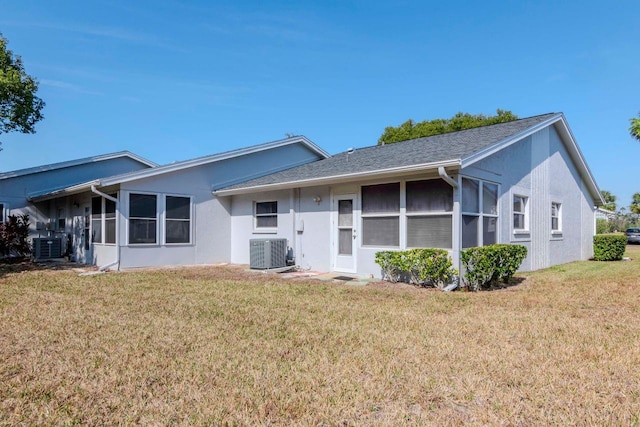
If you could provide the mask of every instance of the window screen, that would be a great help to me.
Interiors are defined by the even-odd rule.
[[[105,221],[105,228],[104,233],[105,239],[105,243],[110,244],[115,244],[116,240],[116,204],[113,200],[105,199],[105,215],[104,213]],[[114,197],[117,195],[113,194],[112,197]]]
[[[362,213],[365,214],[392,213],[400,212],[400,183],[391,183],[389,184],[382,184],[362,187]]]
[[[363,218],[363,245],[374,246],[399,246],[399,217],[395,216],[390,217],[369,217]]]
[[[436,179],[431,180],[417,181],[410,181],[406,183],[406,204],[407,212],[427,212],[440,211],[451,212],[453,209],[453,190],[451,186],[442,180]]]
[[[102,197],[93,197],[91,207],[91,243],[102,243]]]
[[[462,212],[477,213],[479,212],[479,181],[463,178],[462,181]]]
[[[452,215],[439,215],[435,216],[411,216],[407,217],[407,246],[414,248],[424,247],[429,248],[439,248],[450,249],[452,246]]]
[[[478,246],[478,224],[479,216],[474,216],[462,215],[462,247],[465,248],[475,247]]]
[[[190,243],[190,228],[191,223],[190,219],[191,213],[191,200],[187,197],[167,196],[166,199],[165,242],[168,243]]]
[[[129,244],[153,244],[157,243],[156,229],[157,229],[157,195],[135,194],[130,194],[129,202]]]
[[[255,224],[256,228],[277,228],[277,201],[269,201],[267,202],[256,202],[255,206],[256,212],[255,216],[256,220]]]

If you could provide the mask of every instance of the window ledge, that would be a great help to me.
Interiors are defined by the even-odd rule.
[[[275,228],[271,229],[255,229],[253,230],[253,234],[277,234],[277,229]]]
[[[527,235],[531,234],[530,230],[526,229],[517,229],[519,230],[514,230],[513,233],[515,236],[522,235]]]

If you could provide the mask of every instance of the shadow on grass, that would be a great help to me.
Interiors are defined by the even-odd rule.
[[[28,258],[22,258],[14,257],[12,258],[7,258],[0,260],[0,278],[2,278],[9,274],[22,273],[20,272],[43,271],[62,271],[71,270],[77,268],[84,267],[84,265],[72,262],[56,261],[33,261]]]
[[[525,281],[527,279],[524,277],[512,277],[509,282],[510,283],[499,283],[491,286],[487,288],[484,288],[480,291],[494,291],[506,289],[514,287],[519,285]]]

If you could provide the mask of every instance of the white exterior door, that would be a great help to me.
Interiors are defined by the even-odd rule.
[[[333,271],[352,273],[356,272],[357,222],[356,214],[357,212],[357,195],[353,194],[335,196],[333,200],[332,225]]]

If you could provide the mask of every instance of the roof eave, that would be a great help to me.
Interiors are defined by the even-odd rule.
[[[378,170],[336,175],[325,177],[290,181],[278,183],[259,185],[234,189],[221,189],[212,192],[217,196],[228,196],[246,194],[267,191],[307,187],[321,185],[327,185],[357,181],[364,179],[371,179],[405,175],[431,170],[437,171],[439,167],[448,168],[455,171],[461,167],[461,159],[452,159],[450,160],[383,169]]]
[[[579,147],[570,129],[563,113],[557,113],[546,120],[508,137],[488,147],[469,156],[462,160],[462,167],[464,168],[484,159],[533,134],[548,126],[555,124],[560,124],[561,136],[567,145],[570,156],[577,166],[581,175],[586,183],[597,207],[604,204],[604,200],[601,195],[600,191]]]
[[[61,189],[45,193],[32,193],[31,195],[27,195],[27,200],[31,202],[39,202],[57,198],[62,197],[73,195],[85,192],[91,189],[91,186],[101,186],[100,179],[91,181],[79,184]]]

